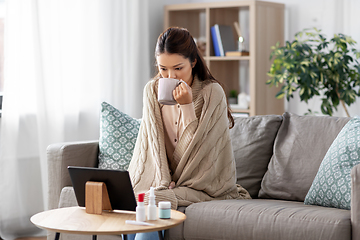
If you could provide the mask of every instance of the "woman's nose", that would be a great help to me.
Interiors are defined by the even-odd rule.
[[[169,71],[168,76],[168,78],[176,78],[176,75],[174,71]]]

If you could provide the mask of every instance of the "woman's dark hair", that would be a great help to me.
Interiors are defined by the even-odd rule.
[[[158,38],[155,50],[155,58],[161,54],[165,53],[174,54],[181,54],[184,58],[189,59],[190,63],[193,63],[196,59],[196,63],[192,70],[193,77],[196,75],[200,81],[210,80],[210,81],[219,83],[222,87],[224,89],[223,85],[217,80],[213,76],[207,66],[193,38],[188,30],[184,28],[174,27],[170,27],[163,32]],[[231,114],[231,111],[228,104],[227,113],[231,129],[234,125],[234,120]],[[158,72],[155,78],[160,78],[160,72]]]

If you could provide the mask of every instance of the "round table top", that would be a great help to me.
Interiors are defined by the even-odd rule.
[[[186,219],[186,215],[183,213],[175,210],[171,210],[171,219],[159,219],[152,221],[145,221],[154,224],[154,226],[150,226],[134,225],[125,223],[126,220],[136,220],[136,213],[133,211],[122,211],[116,210],[109,212],[103,211],[101,215],[86,213],[85,207],[69,207],[67,208],[59,208],[38,213],[31,217],[31,222],[38,227],[43,229],[61,233],[83,234],[96,235],[116,235],[136,233],[158,231],[168,229],[180,224]]]

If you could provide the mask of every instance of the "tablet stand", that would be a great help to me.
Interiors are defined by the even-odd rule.
[[[112,209],[106,185],[104,182],[99,182],[87,181],[85,187],[85,201],[86,213],[93,214],[97,214],[101,215],[103,210],[109,210],[111,211]]]

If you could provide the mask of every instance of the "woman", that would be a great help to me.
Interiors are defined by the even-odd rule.
[[[176,209],[180,206],[187,206],[193,203],[212,200],[229,199],[240,199],[251,198],[246,190],[236,183],[235,163],[228,129],[233,126],[234,122],[228,107],[224,90],[208,69],[191,35],[186,29],[173,27],[166,30],[159,36],[155,51],[156,64],[159,72],[144,88],[143,111],[143,117],[129,170],[135,193],[148,192],[151,186],[155,187],[156,202],[165,200],[171,202],[172,209]],[[173,95],[178,104],[174,105],[163,105],[157,102],[158,78],[173,78],[185,81],[173,91]]]

